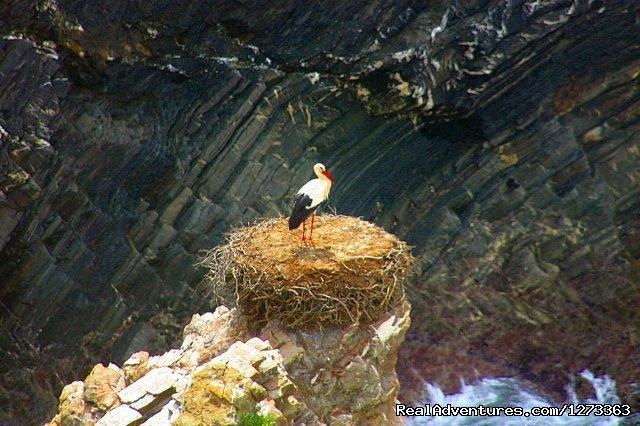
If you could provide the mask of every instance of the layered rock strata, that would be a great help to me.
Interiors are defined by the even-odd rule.
[[[561,398],[569,375],[587,368],[614,376],[623,399],[638,406],[634,385],[640,376],[640,358],[637,353],[640,294],[639,60],[637,4],[623,1],[392,1],[325,2],[321,5],[275,2],[190,2],[139,2],[119,0],[106,7],[70,0],[50,2],[17,0],[0,5],[0,366],[0,419],[13,425],[49,418],[62,385],[85,375],[98,360],[125,361],[137,347],[160,351],[179,343],[180,330],[192,313],[208,304],[194,291],[203,274],[195,266],[199,252],[221,242],[224,231],[234,224],[287,212],[291,194],[308,179],[309,166],[321,159],[338,178],[330,203],[338,212],[371,219],[412,244],[423,274],[411,294],[415,322],[399,366],[407,400],[419,397],[423,378],[454,390],[460,379],[501,373],[526,377]]]

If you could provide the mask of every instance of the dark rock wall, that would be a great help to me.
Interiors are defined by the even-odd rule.
[[[132,2],[125,0],[113,3],[74,1],[0,4],[0,356],[0,419],[11,422],[48,417],[62,384],[86,375],[88,366],[102,359],[122,359],[133,350],[160,350],[174,344],[191,313],[211,306],[199,291],[198,252],[219,243],[228,227],[257,217],[287,214],[292,193],[311,176],[310,168],[317,160],[328,164],[338,181],[329,204],[339,212],[372,219],[413,244],[422,272],[411,292],[414,325],[398,367],[406,399],[414,398],[422,377],[451,388],[477,374],[514,374],[531,379],[559,397],[569,376],[585,367],[614,375],[626,400],[637,403],[630,384],[640,381],[640,315],[640,170],[639,123],[640,28],[635,5],[622,1],[324,2],[318,5],[305,2]]]

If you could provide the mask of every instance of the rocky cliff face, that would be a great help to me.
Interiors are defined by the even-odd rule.
[[[194,291],[203,274],[194,265],[199,251],[221,242],[223,232],[236,223],[287,211],[291,195],[309,176],[310,166],[319,159],[330,166],[338,181],[330,202],[339,212],[372,219],[411,243],[423,272],[411,294],[415,321],[398,366],[405,398],[416,398],[421,377],[452,388],[460,375],[517,374],[561,394],[568,374],[586,367],[613,375],[624,398],[637,405],[631,386],[640,377],[639,334],[640,279],[639,18],[633,3],[620,1],[327,2],[317,5],[283,1],[253,2],[155,2],[151,4],[122,0],[105,5],[66,0],[56,2],[20,0],[0,5],[0,367],[0,420],[48,418],[62,384],[83,376],[98,359],[125,359],[136,349],[160,350],[177,343],[181,328],[193,311],[209,304]]]
[[[235,311],[222,306],[213,313],[196,314],[185,330],[185,338],[180,348],[152,357],[146,352],[137,352],[122,366],[97,364],[84,381],[77,381],[67,385],[61,393],[58,411],[49,425],[83,424],[110,425],[190,425],[237,424],[247,416],[260,416],[278,424],[400,424],[401,419],[394,415],[398,383],[395,371],[397,352],[409,325],[409,306],[404,300],[379,320],[366,327],[350,326],[323,331],[297,332],[285,331],[272,323],[257,336],[250,336],[246,321]]]

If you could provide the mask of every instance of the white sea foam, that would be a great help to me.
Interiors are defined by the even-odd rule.
[[[425,383],[424,398],[421,404],[438,404],[442,406],[449,404],[458,407],[476,407],[480,405],[495,407],[522,407],[526,412],[534,407],[544,407],[559,406],[545,397],[523,382],[512,378],[499,378],[497,379],[484,379],[478,383],[471,385],[463,384],[459,393],[451,395],[445,395],[437,385]],[[406,417],[406,424],[414,426],[464,425],[485,426],[554,425],[573,426],[611,426],[619,424],[620,418],[612,416],[608,417],[598,417],[594,415],[587,417],[571,417],[566,413],[561,417],[509,417],[505,416],[495,417],[447,417],[443,416],[425,417]],[[582,400],[577,396],[575,389],[570,383],[567,387],[567,404],[620,404],[620,400],[616,393],[615,386],[615,381],[606,375],[597,377],[587,369],[579,375],[592,384],[595,391],[595,397]]]

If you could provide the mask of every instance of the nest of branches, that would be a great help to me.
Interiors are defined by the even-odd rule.
[[[293,329],[312,327],[322,327],[372,321],[388,311],[403,298],[405,280],[413,259],[406,244],[377,226],[354,217],[334,215],[316,216],[313,243],[301,242],[301,230],[290,231],[284,218],[262,220],[251,226],[234,229],[228,236],[226,245],[217,247],[206,253],[202,263],[206,270],[206,282],[215,295],[222,297],[232,292],[238,305],[249,320],[259,326],[273,320],[279,320],[282,326]]]

